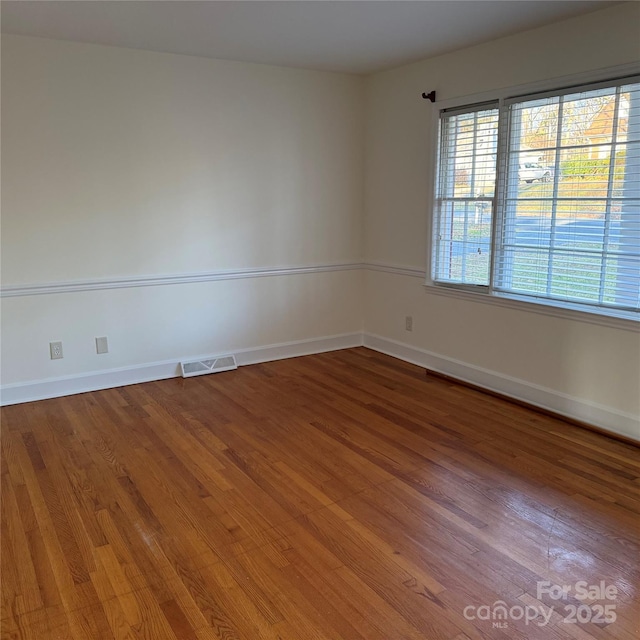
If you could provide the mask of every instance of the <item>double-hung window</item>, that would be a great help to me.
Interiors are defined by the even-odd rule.
[[[471,290],[492,295],[593,311],[603,314],[637,318],[640,302],[640,76],[445,110],[440,113],[439,156],[433,226],[431,277],[435,285]]]

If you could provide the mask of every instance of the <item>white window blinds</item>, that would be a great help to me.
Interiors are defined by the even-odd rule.
[[[489,285],[492,224],[496,177],[496,165],[498,122],[499,111],[496,104],[484,105],[460,112],[443,112],[441,118],[440,164],[437,192],[434,244],[434,280],[474,285]]]
[[[500,221],[496,252],[494,286],[496,290],[523,295],[626,309],[637,309],[640,297],[640,84],[623,84],[571,93],[530,98],[508,104],[509,132],[507,144],[505,192],[502,196],[503,214]]]
[[[637,318],[640,301],[640,77],[636,77],[443,111],[440,116],[440,149],[433,228],[432,279],[438,285],[470,287],[489,294],[588,307],[602,313],[630,313]]]

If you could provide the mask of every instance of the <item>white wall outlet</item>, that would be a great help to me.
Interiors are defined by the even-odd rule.
[[[108,341],[106,336],[104,337],[96,337],[95,341],[96,343],[96,350],[97,354],[104,354],[108,353]]]
[[[59,359],[63,359],[63,349],[61,340],[56,342],[50,342],[50,357],[52,360]]]
[[[413,320],[412,316],[406,316],[405,319],[405,327],[406,331],[411,332],[413,328]]]

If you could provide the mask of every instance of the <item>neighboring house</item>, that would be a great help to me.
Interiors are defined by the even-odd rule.
[[[595,116],[591,125],[584,134],[592,148],[590,150],[590,159],[604,159],[610,156],[613,131],[613,124],[615,116],[615,102],[612,98],[600,109],[599,113]],[[620,117],[618,121],[618,128],[616,138],[618,142],[626,141],[628,124],[628,101],[623,97],[620,102]]]

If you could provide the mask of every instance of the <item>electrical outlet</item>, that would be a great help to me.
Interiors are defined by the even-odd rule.
[[[104,354],[108,353],[108,341],[106,336],[104,337],[96,337],[95,341],[96,343],[96,350],[97,354]]]
[[[406,316],[405,321],[405,327],[406,331],[411,332],[413,327],[413,320],[412,316]]]
[[[50,357],[52,360],[59,359],[63,359],[63,352],[62,341],[56,342],[50,342]]]

